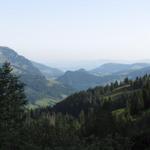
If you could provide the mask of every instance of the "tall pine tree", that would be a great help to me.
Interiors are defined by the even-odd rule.
[[[25,109],[26,99],[24,92],[24,84],[20,82],[20,81],[12,72],[13,68],[12,70],[10,63],[8,63],[6,62],[0,69],[0,149],[5,150],[15,150],[19,149],[19,143],[21,142],[19,136],[21,128],[23,124],[24,118],[24,113]]]

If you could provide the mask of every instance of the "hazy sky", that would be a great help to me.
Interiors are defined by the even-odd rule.
[[[150,0],[0,0],[0,45],[11,47],[21,54],[31,59],[45,63],[46,62],[50,62],[66,60],[82,60],[105,59],[150,59]]]

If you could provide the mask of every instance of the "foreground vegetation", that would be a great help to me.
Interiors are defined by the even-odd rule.
[[[150,149],[150,76],[146,74],[143,78],[138,78],[134,81],[132,81],[127,78],[121,83],[116,82],[104,87],[98,87],[74,94],[63,101],[57,104],[53,107],[41,108],[33,110],[27,110],[26,105],[26,98],[24,94],[24,85],[20,82],[18,78],[11,73],[12,70],[10,64],[6,63],[0,70],[0,149],[3,150],[76,150],[146,150]]]

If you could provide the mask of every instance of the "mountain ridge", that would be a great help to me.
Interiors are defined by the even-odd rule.
[[[102,65],[101,66],[94,69],[90,70],[91,73],[99,75],[112,74],[124,72],[126,71],[127,72],[132,71],[137,69],[141,69],[145,67],[150,66],[150,64],[148,63],[137,63],[129,64],[113,63],[106,63]]]
[[[23,56],[17,54],[14,50],[7,47],[2,47],[1,45],[0,50],[0,63],[1,65],[7,61],[8,62],[10,62],[13,68],[13,73],[20,77],[20,80],[27,85],[25,87],[25,92],[29,101],[30,102],[35,103],[36,101],[41,99],[41,100],[46,98],[47,99],[52,100],[50,99],[56,100],[56,102],[61,99],[65,96],[69,95],[69,93],[72,93],[72,89],[70,87],[68,88],[67,86],[63,85],[60,82],[59,84],[54,82],[50,87],[49,84],[50,81],[46,79],[46,77],[42,74],[40,70],[33,65],[31,61],[27,59]]]
[[[32,63],[35,67],[39,69],[47,79],[51,78],[55,78],[54,79],[59,77],[63,75],[65,73],[61,70],[56,68],[50,67],[46,65],[36,62],[32,61]]]

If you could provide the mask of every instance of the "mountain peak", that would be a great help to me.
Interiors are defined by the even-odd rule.
[[[78,72],[88,72],[84,69],[82,68],[78,70],[76,71]]]

